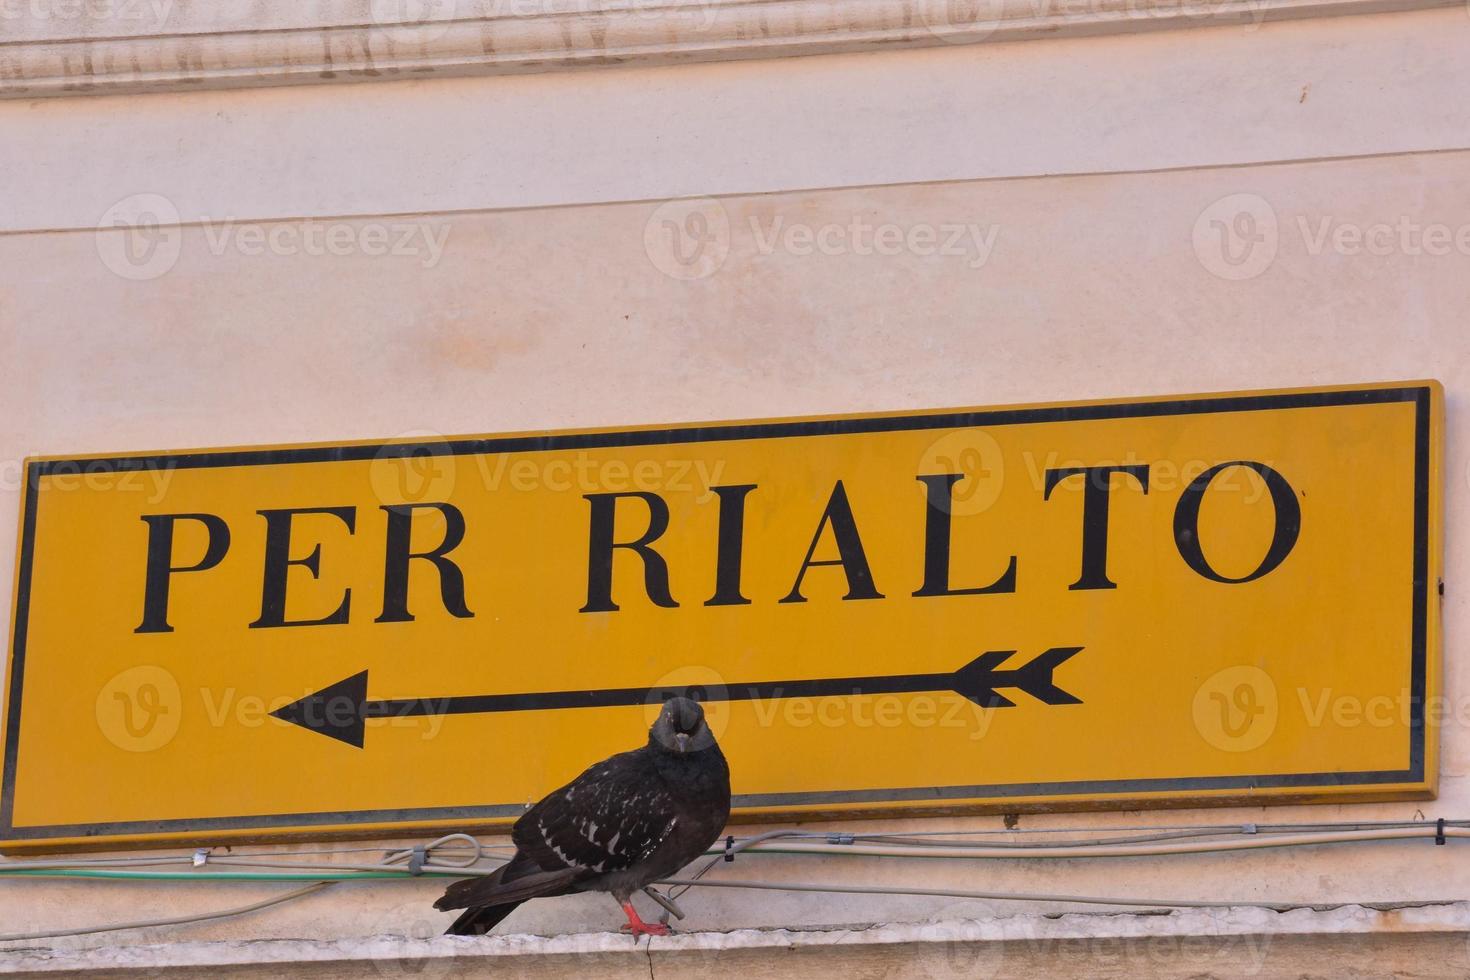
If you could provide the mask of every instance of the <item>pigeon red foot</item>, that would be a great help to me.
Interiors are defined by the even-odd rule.
[[[671,935],[672,931],[668,925],[660,923],[646,923],[642,921],[631,902],[624,902],[622,907],[629,920],[620,930],[630,932],[636,943],[641,935],[658,936],[666,936]]]

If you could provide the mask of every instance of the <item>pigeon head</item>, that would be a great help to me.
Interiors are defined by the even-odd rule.
[[[706,722],[703,709],[697,701],[683,697],[674,697],[664,703],[658,718],[650,729],[650,741],[669,751],[681,754],[700,751],[714,745],[714,737]]]

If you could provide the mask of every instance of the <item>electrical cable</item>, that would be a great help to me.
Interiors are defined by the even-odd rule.
[[[669,899],[675,900],[716,865],[722,862],[732,860],[734,855],[766,841],[785,837],[808,836],[811,832],[775,830],[767,832],[737,841],[729,842],[727,849],[715,852],[717,856],[703,866],[695,873],[693,878],[676,891],[671,888]]]
[[[1200,825],[1154,825],[1112,826],[1096,828],[1073,828],[1061,827],[1037,828],[906,831],[892,834],[855,832],[857,836],[908,836],[915,837],[938,836],[1011,836],[1074,833],[1118,833],[1123,832],[1156,833],[1171,831],[1195,831],[1225,834],[1284,832],[1332,831],[1436,826],[1439,821],[1423,819],[1403,821],[1348,821],[1309,823],[1283,823],[1279,824],[1251,823]],[[1445,826],[1470,827],[1470,820],[1445,819]]]
[[[1042,858],[1047,859],[1151,856],[1210,853],[1341,843],[1436,838],[1441,835],[1439,827],[1428,827],[1344,832],[1329,834],[1287,834],[1245,837],[1237,840],[1200,840],[1100,846],[1084,845],[1055,845],[1033,851],[1009,848],[934,845],[918,846],[784,842],[779,844],[754,844],[756,851],[777,851],[790,854],[845,854],[857,856],[993,859]],[[1446,827],[1441,832],[1445,838],[1470,838],[1470,829]]]
[[[1162,828],[1154,833],[1132,837],[989,841],[945,840],[939,838],[999,833],[1008,836],[1068,832],[1054,829],[1019,831],[922,831],[888,834],[882,833],[803,831],[774,831],[737,841],[740,850],[777,837],[809,841],[813,844],[834,844],[849,854],[860,853],[858,841],[910,848],[904,854],[916,853],[921,848],[932,848],[936,857],[946,849],[963,849],[965,857],[1016,857],[1030,851],[1048,852],[1054,857],[1103,856],[1129,856],[1123,845],[1181,841],[1215,836],[1245,838],[1254,843],[1228,844],[1222,841],[1198,847],[1199,851],[1343,842],[1371,832],[1400,831],[1361,839],[1391,839],[1438,835],[1438,821],[1404,822],[1347,822],[1332,824],[1230,825],[1212,827]],[[382,852],[381,848],[337,848],[289,852],[205,853],[205,863],[252,867],[280,867],[333,870],[379,870],[382,864],[296,862],[292,859],[311,854]],[[195,864],[195,854],[94,858],[62,858],[21,861],[0,859],[0,874],[29,870],[105,867],[151,867]],[[472,859],[491,851],[507,851],[508,847],[449,845],[436,848],[436,852],[469,851]],[[424,866],[429,871],[459,870],[465,864],[443,860]],[[1445,821],[1446,836],[1462,836],[1451,831],[1470,827],[1470,821]],[[463,835],[443,839],[474,839]],[[1068,853],[1064,848],[1088,848]],[[722,848],[707,853],[724,854]]]
[[[881,844],[858,843],[857,836],[794,831],[773,831],[735,841],[728,853],[747,851],[760,854],[831,855],[846,857],[906,857],[978,860],[1109,858],[1214,853],[1285,847],[1438,838],[1441,832],[1435,824],[1392,829],[1300,834],[1257,834],[1228,839],[1163,839],[1145,843],[1083,842],[1049,842],[1036,846],[949,843],[930,841],[916,845],[899,839]],[[139,878],[167,872],[146,872],[137,868],[192,864],[194,859],[180,856],[127,859],[18,861],[0,861],[0,876],[20,874],[36,876],[49,872],[116,871],[135,870]],[[286,869],[317,873],[385,871],[404,861],[408,852],[399,852],[393,860],[375,864],[299,862],[285,858],[272,860],[207,856],[205,865],[266,869]],[[473,851],[467,858],[426,861],[417,868],[417,873],[460,876],[490,873],[494,868],[474,868],[480,859]],[[1446,826],[1443,831],[1444,838],[1470,838],[1470,829]],[[727,849],[713,849],[706,853],[722,860]],[[203,879],[208,872],[195,872],[181,877]],[[409,868],[396,873],[410,874]]]
[[[405,872],[336,872],[330,871],[308,872],[183,872],[95,869],[56,869],[35,871],[14,871],[8,876],[15,877],[56,878],[60,879],[75,878],[132,881],[212,882],[217,881],[282,881],[305,882],[321,880],[336,881],[377,880],[409,881],[415,877]],[[429,878],[464,878],[489,873],[470,869],[453,873],[436,872],[419,876]]]
[[[270,907],[318,892],[336,884],[338,880],[318,880],[306,886],[266,899],[245,905],[209,912],[159,919],[137,921],[61,930],[49,930],[30,933],[0,934],[0,942],[22,942],[123,930],[150,928],[189,924],[240,915]],[[449,870],[463,874],[480,860],[481,852],[478,840],[468,834],[456,833],[439,838],[420,849],[411,848],[393,851],[386,854],[379,867],[388,867],[411,861],[418,854],[431,855],[437,847],[452,840],[467,842],[472,849],[470,859],[462,864],[448,864]],[[147,874],[147,872],[126,872],[118,871],[111,874]],[[99,869],[89,873],[98,875],[110,873]]]
[[[102,932],[152,928],[188,924],[244,914],[273,906],[320,891],[336,883],[335,881],[318,881],[301,888],[247,905],[211,912],[167,918],[118,923],[108,925],[12,934],[0,934],[0,942],[18,942],[94,934]]]
[[[1310,908],[1321,911],[1351,905],[1368,905],[1385,903],[1344,902],[1316,905],[1306,905],[1302,903],[1270,903],[1243,901],[1168,900],[1094,896],[982,892],[964,890],[913,888],[867,885],[831,885],[811,883],[751,881],[709,881],[696,879],[667,879],[659,883],[669,886],[735,888],[780,891],[959,898],[976,900],[1087,904],[1147,908],[1230,908],[1235,907],[1258,908],[1281,912],[1298,908]],[[1448,904],[1449,900],[1425,900],[1424,904]]]
[[[1185,828],[1136,828],[1142,836],[1045,841],[970,842],[934,839],[992,832],[940,831],[896,834],[776,830],[729,842],[727,848],[708,851],[713,857],[690,878],[666,880],[671,900],[697,886],[862,894],[893,894],[1003,901],[1055,902],[1155,908],[1217,908],[1239,906],[1278,909],[1301,906],[1253,902],[1137,899],[1090,896],[1036,895],[858,885],[701,880],[714,866],[738,853],[870,857],[920,857],[934,859],[990,859],[1154,856],[1209,853],[1324,844],[1433,838],[1470,838],[1470,821],[1363,822],[1331,824],[1237,825]],[[290,873],[257,871],[154,871],[143,868],[198,863],[195,855],[24,861],[0,860],[0,876],[109,878],[131,880],[180,880],[311,881],[310,885],[250,905],[180,917],[29,934],[0,935],[0,942],[15,942],[122,930],[186,924],[248,913],[310,894],[342,880],[402,880],[417,876],[462,877],[490,874],[494,868],[479,866],[488,849],[468,834],[449,834],[421,847],[390,851],[378,864],[301,862],[290,860],[302,853],[359,853],[370,848],[326,849],[271,858],[269,854],[216,856],[206,851],[202,863],[225,867],[298,869]]]
[[[1104,838],[1091,838],[1080,841],[984,841],[983,845],[990,848],[1025,849],[1040,849],[1084,843],[1091,846],[1154,842],[1158,841],[1223,836],[1219,831],[1180,831],[1175,832]],[[869,841],[920,847],[937,846],[965,846],[964,842],[948,841],[939,838],[898,835],[853,833],[850,837],[855,841]]]

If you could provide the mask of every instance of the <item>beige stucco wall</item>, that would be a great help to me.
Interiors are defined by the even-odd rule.
[[[1456,708],[1442,732],[1441,797],[1430,803],[1022,817],[1021,828],[1464,817],[1470,809],[1470,679],[1459,655],[1467,625],[1463,529],[1470,518],[1470,352],[1463,317],[1470,304],[1470,108],[1464,99],[1470,19],[1461,9],[1200,31],[730,65],[366,86],[0,104],[0,515],[15,514],[23,455],[552,428],[1020,402],[1436,377],[1447,389],[1445,689]],[[910,864],[750,856],[719,875],[948,884],[956,888],[1305,902],[1453,899],[1470,888],[1470,872],[1448,852],[1419,842],[1166,859]],[[152,933],[57,941],[63,948],[123,941],[342,937],[440,930],[447,918],[429,910],[437,883],[354,884],[245,918]],[[236,905],[279,886],[108,884],[0,882],[0,932]],[[1020,911],[1008,904],[706,891],[683,900],[693,928],[924,920]],[[526,905],[507,926],[545,933],[608,929],[618,913],[604,896]],[[657,234],[671,197],[695,194],[714,231],[695,265],[681,263]],[[177,218],[150,260],[129,261],[121,232],[94,229],[142,210]],[[1225,257],[1203,226],[1244,212],[1261,236]],[[998,828],[999,817],[949,818],[884,825]],[[900,228],[906,244],[881,255],[870,245],[877,226]],[[14,522],[0,519],[0,556],[14,553]],[[11,566],[0,561],[0,594],[10,596]]]

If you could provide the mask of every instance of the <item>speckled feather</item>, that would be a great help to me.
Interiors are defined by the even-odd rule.
[[[648,857],[667,838],[678,820],[679,803],[659,774],[647,747],[615,755],[587,770],[573,782],[549,794],[518,821],[511,834],[515,845],[545,871],[569,867],[596,874],[623,870]]]

